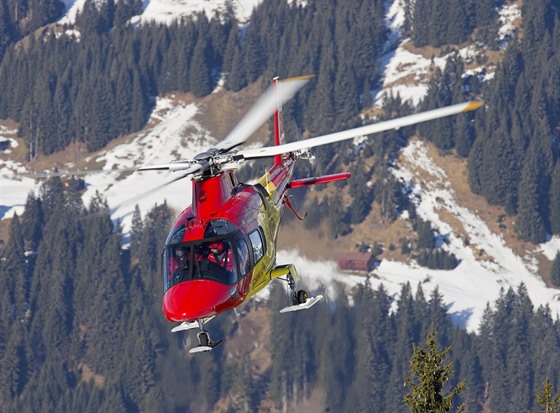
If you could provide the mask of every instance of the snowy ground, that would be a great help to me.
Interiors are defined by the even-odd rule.
[[[168,99],[159,99],[152,118],[161,121],[156,125],[141,134],[131,143],[119,145],[96,159],[105,162],[104,169],[108,170],[116,168],[134,168],[143,165],[152,165],[165,164],[173,160],[190,159],[216,142],[192,117],[198,112],[195,104],[172,106]],[[97,190],[109,200],[113,219],[121,220],[125,233],[129,230],[133,209],[137,203],[143,212],[150,209],[156,204],[162,204],[165,199],[172,208],[183,210],[191,202],[191,183],[189,179],[180,180],[158,190],[164,182],[172,181],[174,174],[166,171],[150,171],[130,175],[117,180],[118,174],[97,174],[87,178],[88,188],[83,198],[86,205]]]
[[[143,23],[154,22],[168,24],[183,17],[191,15],[194,13],[204,11],[209,18],[213,16],[215,11],[221,11],[225,9],[226,0],[143,0],[143,14],[133,19],[134,23],[139,22]],[[246,22],[249,18],[254,7],[259,4],[262,0],[234,0],[233,3],[237,19],[241,22]],[[65,4],[67,12],[65,16],[58,22],[61,24],[73,24],[77,16],[83,8],[86,0],[62,0]],[[97,0],[97,4],[102,4],[104,0]]]
[[[414,165],[414,171],[409,167],[401,165],[393,170],[394,174],[408,184],[413,190],[413,197],[416,201],[417,212],[422,218],[431,222],[433,227],[441,234],[446,236],[447,242],[443,247],[453,253],[462,263],[453,271],[435,271],[422,268],[412,268],[406,271],[406,278],[419,282],[426,281],[425,285],[431,290],[437,284],[447,291],[446,297],[453,312],[471,316],[466,323],[470,330],[477,328],[485,302],[495,300],[501,288],[517,287],[521,282],[525,284],[535,306],[550,304],[553,313],[560,313],[560,291],[548,288],[536,273],[534,263],[526,261],[511,250],[500,235],[492,233],[484,221],[473,211],[458,204],[455,193],[445,172],[435,164],[428,155],[425,145],[420,141],[414,141],[405,148],[402,154],[406,161],[406,165]],[[466,247],[449,225],[441,219],[441,211],[455,218],[469,235],[470,246]],[[379,272],[381,276],[388,275],[393,280],[398,279],[405,269],[402,264],[382,262]],[[560,247],[560,238],[556,237],[540,248],[550,252],[546,256],[551,256],[552,249]],[[484,250],[485,260],[476,259],[472,249],[477,251]],[[421,178],[422,175],[430,178]]]

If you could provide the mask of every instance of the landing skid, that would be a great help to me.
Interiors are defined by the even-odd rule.
[[[177,326],[172,329],[171,328],[171,332],[176,332],[199,328],[199,324],[196,320],[192,322],[184,322]],[[214,318],[216,316],[213,316],[206,318],[203,320],[203,324],[205,324]]]
[[[208,352],[223,342],[223,340],[212,341],[208,332],[204,328],[204,324],[214,318],[213,316],[205,319],[190,323],[183,323],[175,328],[179,328],[185,325],[182,329],[186,330],[198,327],[200,331],[197,335],[199,345],[189,350],[189,353],[192,354],[204,352]],[[190,326],[194,323],[194,327]]]
[[[279,278],[282,280],[287,281],[288,285],[289,302],[292,302],[288,306],[280,310],[280,313],[292,312],[296,311],[305,310],[310,308],[323,298],[322,294],[315,297],[310,298],[305,290],[296,290],[296,279],[299,278],[295,272],[295,267],[289,266],[289,271],[287,275],[286,279]],[[294,272],[295,274],[291,273]]]
[[[280,310],[280,313],[284,313],[297,311],[309,309],[310,308],[324,297],[321,295],[317,296],[312,298],[308,298],[305,302],[299,304],[291,305],[288,306]]]
[[[220,340],[213,342],[208,345],[200,345],[190,349],[189,352],[191,354],[206,352],[212,351],[215,347],[223,342],[223,340]]]

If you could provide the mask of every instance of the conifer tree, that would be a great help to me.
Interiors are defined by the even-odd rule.
[[[353,117],[359,112],[359,105],[358,96],[360,91],[356,82],[356,76],[351,64],[347,60],[343,60],[338,63],[335,80],[334,88],[334,92],[337,97],[336,112],[335,118],[339,125],[352,126],[350,122]]]
[[[0,61],[1,63],[5,51],[12,42],[13,42],[15,33],[6,0],[0,0]]]
[[[448,16],[446,20],[448,23],[445,39],[446,43],[454,44],[458,45],[464,42],[472,31],[472,28],[469,14],[467,10],[469,2],[464,0],[454,0],[445,5],[448,7]]]
[[[465,394],[465,407],[466,411],[482,411],[483,407],[484,390],[484,381],[482,375],[482,367],[479,359],[475,351],[473,351],[468,353],[466,363]]]
[[[232,28],[228,38],[224,60],[223,70],[226,76],[226,86],[229,90],[238,91],[247,85],[247,81],[244,61],[239,39],[240,35],[238,30]]]
[[[550,214],[550,220],[551,232],[555,234],[560,233],[560,161],[557,161],[552,173],[550,189],[549,190],[549,200],[548,207]]]
[[[0,280],[4,289],[8,291],[10,295],[10,303],[15,306],[17,292],[16,291],[18,284],[26,281],[26,259],[25,254],[24,239],[19,217],[15,215],[10,224],[10,238],[0,262],[1,276]]]
[[[190,77],[189,82],[191,91],[195,96],[200,97],[204,96],[211,92],[212,88],[212,81],[210,73],[211,69],[208,60],[208,39],[204,36],[199,36],[198,40],[195,47],[190,69]]]
[[[115,0],[107,0],[101,7],[100,12],[99,31],[103,33],[107,33],[113,28],[114,22],[116,5],[115,4]]]
[[[394,175],[387,170],[383,169],[378,179],[375,184],[374,195],[375,193],[375,200],[379,203],[381,210],[382,218],[390,222],[394,221],[398,216],[404,203],[402,192],[401,184],[394,176]]]
[[[405,384],[411,387],[411,392],[404,396],[404,401],[412,413],[423,413],[427,412],[442,413],[450,411],[453,407],[453,399],[464,390],[464,381],[461,381],[451,392],[446,395],[442,393],[445,384],[449,379],[453,371],[453,367],[452,363],[444,365],[444,361],[451,349],[451,346],[446,348],[440,352],[436,340],[436,332],[433,324],[426,338],[427,350],[415,345],[410,362],[410,372],[416,379],[406,376],[405,379]],[[458,411],[463,411],[463,405],[458,407]]]
[[[389,315],[391,300],[382,284],[377,290],[372,291],[368,278],[364,286],[360,288],[355,298],[358,323],[356,323],[356,361],[357,369],[355,381],[352,387],[356,387],[356,395],[351,398],[357,400],[357,406],[351,411],[383,412],[388,410],[385,405],[389,383],[383,378],[388,376],[391,369],[390,351],[391,343],[391,323]]]
[[[542,153],[537,145],[532,145],[529,150],[528,158],[523,167],[521,178],[519,185],[519,215],[516,224],[516,232],[521,239],[536,243],[544,242],[546,238],[546,231],[544,219],[542,211],[543,207],[543,187],[544,181],[543,174],[544,172],[541,167],[542,157]]]
[[[431,12],[430,14],[431,6],[430,8],[431,2],[428,0],[416,0],[414,3],[414,8],[412,14],[412,39],[415,46],[420,47],[427,45],[430,41],[429,34],[430,30]]]
[[[421,219],[418,219],[415,226],[415,229],[418,235],[417,248],[420,249],[430,249],[434,248],[435,244],[435,239],[434,232],[429,221],[425,221]]]
[[[560,286],[560,252],[557,252],[557,253],[554,259],[551,271],[551,279],[554,285],[559,286]]]
[[[544,408],[537,413],[560,413],[560,393],[554,396],[553,395],[553,386],[547,377],[543,383],[543,388],[542,392],[537,395],[537,401],[542,408]],[[531,413],[531,411],[528,412]]]
[[[389,388],[394,389],[399,389],[397,397],[391,397],[386,402],[387,411],[395,412],[399,411],[403,411],[404,405],[402,397],[404,396],[402,383],[403,377],[408,370],[410,358],[412,354],[412,343],[418,342],[420,335],[421,325],[419,320],[425,317],[425,312],[416,310],[417,306],[422,308],[426,306],[426,302],[422,300],[414,300],[411,289],[410,283],[406,282],[402,287],[397,302],[397,310],[395,320],[395,329],[394,333],[395,337],[393,349],[391,356],[392,368],[389,378]]]
[[[349,192],[353,199],[351,208],[350,209],[350,217],[351,223],[356,224],[363,221],[371,210],[372,196],[372,192],[368,184],[368,175],[363,167],[361,159],[358,159],[351,169],[353,178],[353,182],[349,189]]]
[[[448,12],[451,7],[450,7],[449,1],[439,0],[432,0],[430,6],[430,21],[445,22],[449,20]],[[429,44],[439,47],[447,42],[447,27],[443,24],[432,24],[428,23],[429,27]]]
[[[475,133],[472,119],[473,115],[467,114],[457,117],[455,124],[455,133],[454,131],[455,139],[455,148],[459,156],[466,158],[469,154],[471,148],[473,144],[475,137]]]
[[[333,44],[327,42],[321,52],[321,57],[319,73],[315,90],[311,101],[311,105],[314,109],[315,115],[310,126],[316,133],[320,133],[332,130],[335,120],[335,98],[334,91],[332,87],[335,77],[335,56]],[[330,34],[327,30],[324,37],[329,38]]]
[[[245,70],[248,82],[254,82],[263,71],[266,60],[265,52],[266,48],[261,42],[258,30],[260,29],[259,24],[259,15],[254,13],[252,21],[247,30],[242,50],[243,50],[243,63],[245,66]]]
[[[23,334],[22,330],[14,330],[10,338],[7,343],[4,357],[0,362],[0,400],[6,400],[13,399],[20,395],[27,381],[28,368],[28,364],[25,353],[23,339]]]
[[[134,259],[138,259],[139,253],[142,243],[142,238],[144,230],[144,227],[141,214],[140,209],[138,205],[136,205],[134,211],[132,218],[131,224],[130,237],[130,243],[131,257]]]

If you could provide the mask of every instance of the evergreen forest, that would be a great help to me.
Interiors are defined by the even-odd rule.
[[[359,112],[373,104],[370,91],[378,86],[383,69],[380,62],[389,35],[384,20],[384,1],[310,1],[303,4],[264,0],[252,13],[250,24],[240,27],[234,16],[235,2],[228,2],[229,8],[219,16],[200,15],[171,25],[153,24],[131,26],[128,20],[142,10],[140,0],[108,1],[99,6],[92,0],[87,1],[73,28],[43,25],[56,21],[65,8],[58,0],[1,0],[0,17],[0,118],[11,118],[19,123],[19,134],[26,140],[30,158],[39,153],[51,154],[74,142],[84,142],[89,150],[98,150],[118,136],[142,129],[155,103],[154,97],[173,91],[189,92],[198,97],[208,95],[222,78],[225,88],[236,92],[260,78],[287,77],[313,73],[318,75],[288,107],[299,128],[315,135],[361,124]],[[482,83],[479,76],[467,75],[461,55],[451,53],[444,71],[436,70],[421,110],[477,98],[485,100],[487,109],[477,112],[474,124],[468,116],[440,120],[418,131],[444,151],[452,151],[469,159],[469,181],[472,191],[483,196],[492,204],[503,206],[508,214],[517,215],[516,228],[519,238],[537,243],[560,231],[560,168],[558,160],[560,126],[560,33],[559,0],[522,2],[519,36],[509,40],[506,47],[498,36],[499,18],[497,9],[509,3],[495,0],[444,1],[440,0],[406,0],[404,32],[415,47],[443,47],[449,50],[473,42],[491,51],[507,47],[492,79]],[[377,154],[389,158],[408,140],[404,135],[381,148],[372,143]],[[397,97],[385,103],[392,115],[409,113],[411,108]],[[339,149],[335,146],[321,150],[322,159],[329,159]],[[430,25],[433,20],[447,24]]]
[[[239,317],[228,313],[207,324],[212,335],[227,340],[212,352],[192,357],[184,348],[195,344],[194,333],[170,334],[170,324],[162,317],[160,305],[162,292],[159,256],[173,214],[165,204],[156,206],[143,217],[137,210],[129,248],[122,249],[120,228],[112,223],[105,201],[99,196],[85,207],[77,191],[64,187],[58,177],[44,183],[40,196],[29,195],[24,214],[11,220],[9,240],[0,263],[1,302],[0,311],[0,411],[53,412],[69,411],[92,412],[254,412],[295,410],[313,395],[324,394],[321,409],[344,412],[406,412],[403,397],[410,390],[403,386],[414,344],[423,343],[432,325],[436,329],[439,346],[452,346],[446,362],[453,363],[454,371],[445,387],[452,389],[463,379],[466,383],[454,406],[464,403],[466,412],[526,412],[537,407],[536,395],[547,377],[555,390],[560,387],[560,322],[548,307],[533,307],[524,285],[503,292],[496,302],[488,304],[477,334],[468,333],[450,313],[438,290],[424,291],[421,286],[404,285],[396,300],[382,286],[374,290],[367,281],[345,295],[341,285],[340,294],[302,314],[281,314],[277,311],[286,304],[286,288],[281,282],[273,283],[269,300],[250,302]],[[260,325],[252,332],[247,320],[260,313]]]
[[[270,300],[251,303],[240,316],[226,314],[207,325],[212,335],[226,340],[211,353],[192,358],[184,349],[196,339],[184,333],[172,334],[161,313],[160,251],[175,213],[163,203],[144,215],[136,210],[128,247],[122,248],[123,234],[100,194],[85,206],[77,189],[55,177],[44,184],[39,195],[29,195],[23,215],[11,219],[8,239],[0,254],[0,412],[262,412],[295,411],[310,400],[319,400],[325,412],[403,412],[413,345],[424,342],[432,324],[440,346],[452,346],[447,359],[454,367],[446,391],[466,381],[454,407],[463,403],[467,413],[538,411],[537,395],[546,378],[557,392],[560,387],[560,320],[546,307],[534,308],[523,285],[503,291],[495,303],[489,303],[477,334],[466,332],[458,315],[449,313],[440,293],[405,284],[397,299],[367,283],[316,306],[303,315],[278,314],[286,299],[283,284],[272,284]],[[141,13],[141,0],[87,1],[74,27],[53,24],[64,14],[64,3],[58,0],[0,0],[0,119],[16,120],[30,158],[55,153],[78,141],[94,152],[118,137],[144,128],[158,96],[173,92],[187,92],[200,99],[220,85],[237,92],[260,79],[317,74],[285,110],[301,129],[314,135],[361,125],[360,112],[372,106],[372,91],[380,86],[388,37],[384,0],[312,0],[301,2],[265,0],[253,11],[249,24],[240,26],[234,15],[235,0],[222,15],[200,15],[171,24],[130,25],[130,18]],[[515,217],[518,238],[538,244],[560,231],[560,0],[522,1],[519,34],[506,43],[498,36],[499,8],[514,2],[502,0],[406,0],[403,33],[414,47],[450,53],[445,69],[436,69],[419,111],[472,99],[485,100],[485,108],[469,116],[440,119],[416,131],[443,151],[467,159],[470,189]],[[332,223],[334,233],[341,236],[366,217],[373,201],[379,202],[386,219],[396,220],[395,204],[406,209],[399,186],[380,165],[389,164],[414,131],[407,129],[387,133],[368,144],[357,158],[339,157],[339,164],[323,165],[328,172],[349,166],[357,180],[373,175],[384,177],[371,190],[358,182],[351,188],[354,204],[345,211],[337,200],[324,200],[312,210],[331,209],[344,219]],[[503,56],[489,81],[467,71],[467,64],[455,49],[472,43]],[[414,229],[421,235],[424,265],[436,268],[453,268],[458,262],[433,250],[433,233],[428,223],[417,221]],[[383,118],[405,115],[415,110],[397,95],[385,100]],[[320,149],[318,159],[329,160],[347,144]],[[247,322],[258,313],[263,334],[247,333]],[[374,154],[384,160],[367,171],[360,159]],[[551,280],[560,285],[560,255],[554,261]],[[318,213],[304,224],[312,228],[320,218]]]

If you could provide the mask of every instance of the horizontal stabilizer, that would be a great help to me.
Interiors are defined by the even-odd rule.
[[[299,179],[292,180],[288,185],[288,188],[293,189],[291,188],[296,188],[318,184],[326,183],[341,180],[347,179],[351,177],[351,175],[348,171],[344,173],[340,173],[315,177]]]

